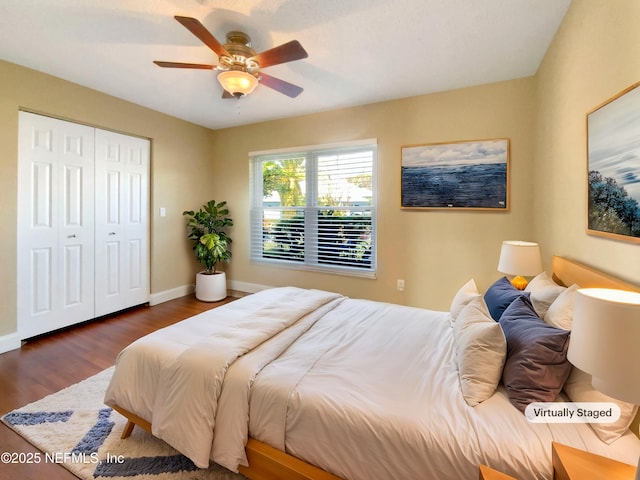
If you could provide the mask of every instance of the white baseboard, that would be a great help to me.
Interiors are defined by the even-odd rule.
[[[194,285],[184,285],[182,286],[156,293],[150,295],[149,305],[151,306],[155,305],[191,294],[193,293],[195,289]]]
[[[259,291],[271,288],[273,287],[265,285],[251,283],[247,282],[230,280],[228,283],[228,287],[229,289],[247,293],[255,293]]]
[[[0,337],[0,354],[13,350],[17,349],[21,347],[21,342],[19,334],[16,332],[6,335]]]
[[[184,285],[182,286],[156,293],[150,295],[149,305],[151,306],[155,305],[194,293],[195,289],[195,285]],[[255,293],[259,291],[271,288],[271,286],[239,281],[230,280],[227,285],[230,290],[247,293]]]

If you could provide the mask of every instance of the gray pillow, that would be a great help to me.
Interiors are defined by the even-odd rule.
[[[550,326],[538,317],[529,299],[525,297],[519,297],[510,304],[501,316],[499,322],[503,329],[507,343],[507,354],[502,379],[511,402],[523,412],[530,402],[551,402],[555,400],[569,376],[571,365],[567,359],[570,332]]]
[[[522,296],[529,298],[530,294],[529,292],[524,292],[516,289],[506,277],[502,277],[492,284],[485,293],[484,298],[492,318],[496,321],[498,321],[505,310],[514,300]]]

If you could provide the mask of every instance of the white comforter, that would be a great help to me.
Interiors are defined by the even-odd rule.
[[[250,436],[320,467],[342,478],[352,480],[424,479],[453,480],[478,478],[478,464],[484,463],[522,480],[547,479],[552,478],[551,443],[556,441],[634,464],[640,453],[640,442],[631,432],[610,446],[604,445],[587,424],[532,424],[511,404],[502,386],[489,400],[475,407],[466,405],[460,389],[452,332],[447,313],[361,300],[347,299],[328,313],[279,358],[264,368],[252,387],[250,417]]]
[[[600,441],[588,425],[565,424],[557,425],[532,424],[511,404],[501,387],[489,400],[474,408],[467,406],[460,391],[451,327],[446,313],[342,297],[335,294],[287,287],[261,292],[197,316],[140,339],[122,352],[104,402],[118,405],[152,422],[154,432],[201,466],[207,466],[210,459],[234,471],[247,463],[244,447],[249,435],[348,480],[374,480],[432,478],[445,479],[477,478],[477,463],[486,463],[524,480],[551,478],[550,441],[557,441],[634,464],[640,452],[640,442],[631,433],[608,447]]]
[[[235,427],[243,422],[245,432],[247,428],[249,391],[252,380],[259,369],[277,356],[305,330],[342,299],[340,295],[328,292],[287,287],[266,291],[196,316],[143,337],[122,351],[117,359],[115,372],[105,395],[105,405],[117,405],[151,422],[153,434],[162,439],[188,457],[200,468],[208,467],[210,459],[237,471],[238,461],[246,465],[244,454],[246,433]],[[236,409],[226,409],[218,416],[218,402],[235,405]],[[231,374],[227,375],[230,364],[249,352],[253,353],[235,365]],[[225,432],[225,442],[213,442],[219,430]],[[235,386],[223,394],[224,382]],[[216,451],[216,444],[222,451],[219,455]],[[216,428],[216,422],[220,422],[220,429]],[[231,465],[226,457],[231,457]]]

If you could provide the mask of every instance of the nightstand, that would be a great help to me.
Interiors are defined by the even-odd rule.
[[[633,480],[635,477],[636,467],[604,457],[554,442],[552,444],[552,458],[554,475],[553,480],[599,480],[603,479],[612,480]]]
[[[493,469],[489,467],[484,465],[479,465],[479,480],[518,480],[513,477],[500,472]]]

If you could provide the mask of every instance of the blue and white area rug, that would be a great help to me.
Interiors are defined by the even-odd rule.
[[[215,464],[208,469],[199,469],[188,459],[162,441],[154,437],[137,426],[130,437],[122,441],[120,437],[127,421],[124,417],[103,404],[103,396],[113,371],[113,367],[90,378],[5,415],[2,421],[42,451],[39,462],[58,463],[83,480],[106,478],[117,480],[245,480],[244,476],[235,474]]]

